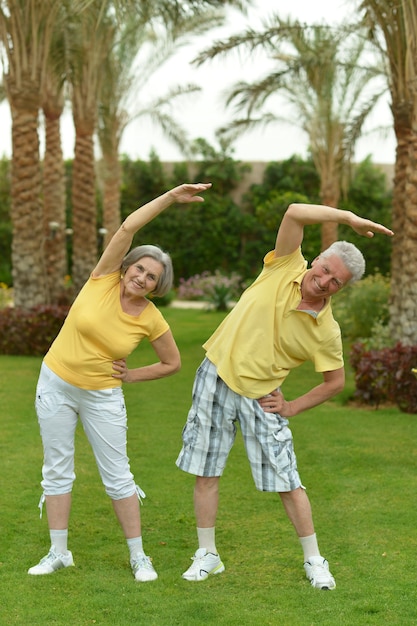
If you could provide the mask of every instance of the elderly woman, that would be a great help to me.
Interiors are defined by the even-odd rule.
[[[135,233],[173,203],[203,202],[203,198],[197,194],[209,189],[210,184],[183,184],[158,197],[130,214],[115,234],[73,304],[63,327],[43,360],[36,392],[36,408],[44,451],[41,509],[45,500],[51,543],[49,553],[27,572],[32,575],[50,574],[59,569],[74,565],[72,554],[67,547],[71,495],[74,478],[74,434],[79,417],[93,451],[101,478],[127,541],[134,578],[142,582],[156,580],[157,574],[143,548],[138,497],[145,496],[133,479],[127,455],[127,417],[121,383],[144,382],[175,374],[180,369],[180,355],[168,324],[153,303],[146,298],[150,293],[161,297],[171,289],[173,276],[170,256],[155,246],[143,245],[128,252]],[[145,336],[150,341],[158,359],[155,363],[133,369],[127,368],[126,359]]]

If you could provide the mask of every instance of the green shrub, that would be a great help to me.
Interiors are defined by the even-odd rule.
[[[332,301],[332,307],[335,317],[339,323],[344,337],[351,341],[373,337],[373,332],[381,332],[381,327],[386,327],[389,320],[389,312],[388,305],[390,289],[390,279],[377,273],[365,278],[341,291]]]
[[[176,294],[175,290],[171,289],[168,293],[163,296],[152,296],[152,294],[149,294],[148,297],[158,308],[161,307],[169,306],[175,298]]]
[[[0,353],[9,355],[40,356],[45,354],[59,331],[68,313],[68,306],[38,306],[28,310],[24,310],[10,307],[0,310]]]
[[[177,293],[178,300],[199,300],[206,301],[213,305],[214,309],[218,311],[226,311],[231,301],[239,297],[243,289],[242,279],[240,275],[235,272],[233,272],[228,276],[217,270],[212,275],[207,271],[193,276],[187,279],[181,278]]]
[[[12,293],[12,289],[9,288],[6,283],[2,282],[0,282],[0,309],[2,309],[11,305],[13,300]]]

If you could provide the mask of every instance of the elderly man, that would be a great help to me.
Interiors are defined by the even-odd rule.
[[[192,404],[183,433],[183,446],[176,463],[179,468],[196,476],[194,503],[197,526],[198,547],[191,566],[183,575],[185,580],[200,581],[225,569],[216,548],[215,527],[219,494],[219,481],[236,434],[236,422],[240,425],[256,488],[262,491],[278,492],[286,512],[300,540],[304,555],[304,567],[307,577],[315,588],[329,590],[336,586],[327,561],[321,556],[314,528],[309,499],[299,477],[288,419],[333,397],[343,389],[345,379],[340,328],[332,316],[331,297],[348,284],[361,279],[365,269],[365,262],[361,253],[353,244],[341,241],[335,243],[317,257],[309,270],[301,252],[305,226],[330,222],[349,225],[358,234],[371,238],[378,233],[390,236],[394,233],[385,227],[347,211],[320,205],[292,204],[287,209],[278,231],[275,248],[265,256],[263,270],[204,346],[206,355],[197,372],[194,384]],[[291,370],[308,360],[313,362],[316,371],[322,373],[322,382],[304,394],[290,401],[286,400],[280,388]]]

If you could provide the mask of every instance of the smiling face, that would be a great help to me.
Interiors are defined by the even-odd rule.
[[[122,279],[122,285],[123,295],[132,298],[142,298],[156,289],[158,282],[163,270],[162,264],[151,257],[142,257],[136,262],[128,267]]]
[[[338,292],[352,277],[351,273],[337,255],[332,255],[327,257],[318,257],[312,262],[311,267],[304,276],[302,283],[302,296],[304,301],[318,302]]]

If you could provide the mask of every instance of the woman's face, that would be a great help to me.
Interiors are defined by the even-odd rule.
[[[122,279],[125,295],[129,295],[132,297],[144,297],[156,289],[160,277],[163,271],[163,267],[161,263],[150,257],[144,256],[136,262],[128,267]]]

